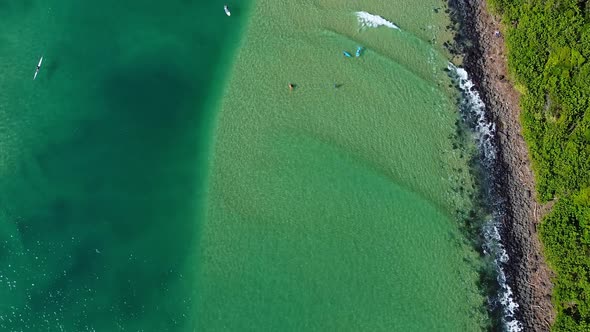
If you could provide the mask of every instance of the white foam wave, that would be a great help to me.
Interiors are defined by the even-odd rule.
[[[484,226],[484,236],[486,240],[486,252],[494,257],[495,268],[497,275],[497,281],[500,287],[500,293],[498,299],[502,307],[503,313],[502,320],[508,332],[519,332],[523,331],[521,322],[516,319],[515,320],[516,312],[519,306],[513,299],[513,292],[507,282],[506,275],[501,265],[508,263],[509,257],[501,241],[501,238],[498,227],[495,221],[491,220]]]
[[[364,11],[355,12],[361,28],[366,27],[370,27],[375,28],[381,26],[383,26],[394,29],[401,30],[398,26],[380,16],[376,15]]]
[[[493,211],[493,217],[487,221],[484,227],[483,232],[485,240],[485,253],[492,256],[497,277],[497,281],[500,287],[499,293],[497,299],[501,306],[502,310],[502,321],[507,332],[519,332],[523,331],[522,323],[516,319],[516,312],[519,306],[513,298],[513,293],[507,281],[503,266],[508,262],[509,258],[508,254],[503,245],[500,233],[501,226],[500,221],[503,211]],[[466,71],[449,63],[447,67],[454,76],[458,83],[462,93],[462,100],[461,108],[467,120],[471,122],[479,148],[483,155],[484,161],[488,167],[494,164],[497,154],[497,149],[494,143],[493,139],[496,133],[495,125],[487,120],[485,114],[485,105],[475,88],[475,84],[470,80]]]
[[[474,89],[475,85],[468,77],[468,73],[462,68],[456,68],[453,64],[449,63],[447,68],[456,74],[460,88],[466,97],[462,99],[465,104],[463,108],[467,109],[471,112],[471,116],[475,122],[475,129],[476,139],[482,152],[485,154],[485,159],[489,161],[495,160],[497,152],[497,150],[492,141],[491,138],[495,136],[496,132],[495,124],[487,121],[485,114],[485,105],[481,99],[478,92]]]

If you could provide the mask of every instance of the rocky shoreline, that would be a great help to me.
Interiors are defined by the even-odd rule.
[[[490,13],[485,0],[448,0],[448,6],[457,30],[455,50],[462,53],[464,57],[463,65],[469,74],[486,106],[486,117],[497,127],[495,141],[498,151],[493,182],[489,184],[490,198],[496,200],[503,212],[500,216],[502,242],[509,256],[509,261],[502,266],[507,275],[507,281],[514,293],[514,297],[519,306],[516,317],[521,323],[524,331],[548,331],[555,318],[555,312],[551,303],[552,284],[551,279],[552,273],[545,263],[538,233],[538,227],[541,220],[550,207],[541,205],[537,202],[533,174],[526,144],[521,133],[519,96],[508,76],[506,51],[500,18]]]

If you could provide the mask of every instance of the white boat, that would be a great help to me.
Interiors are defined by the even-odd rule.
[[[41,66],[42,65],[43,57],[41,57],[37,66],[36,70],[34,74],[34,80],[35,80],[37,76]]]
[[[224,10],[227,16],[231,16],[231,13],[227,5],[224,5]]]

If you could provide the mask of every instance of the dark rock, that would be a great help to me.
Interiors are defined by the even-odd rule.
[[[500,31],[499,19],[493,17],[487,10],[485,0],[448,0],[449,14],[458,27],[454,42],[453,48],[462,52],[465,56],[463,65],[468,72],[486,106],[486,117],[495,123],[500,134],[493,138],[498,150],[498,157],[493,168],[493,174],[488,175],[493,183],[487,183],[495,205],[495,210],[501,212],[501,235],[510,259],[503,267],[507,275],[507,280],[519,305],[516,318],[522,323],[525,331],[548,331],[556,315],[551,303],[552,284],[551,279],[552,273],[545,263],[536,227],[550,207],[541,205],[537,202],[533,175],[530,165],[527,147],[521,134],[521,125],[519,119],[519,96],[511,84],[505,84],[507,75],[506,61],[502,54],[506,54],[503,39],[494,37],[494,31]]]

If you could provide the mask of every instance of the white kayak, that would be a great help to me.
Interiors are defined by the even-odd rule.
[[[37,66],[36,70],[34,74],[34,80],[35,80],[37,76],[41,66],[42,65],[43,57],[41,57]]]
[[[224,10],[227,16],[231,16],[231,13],[227,5],[224,5]]]

